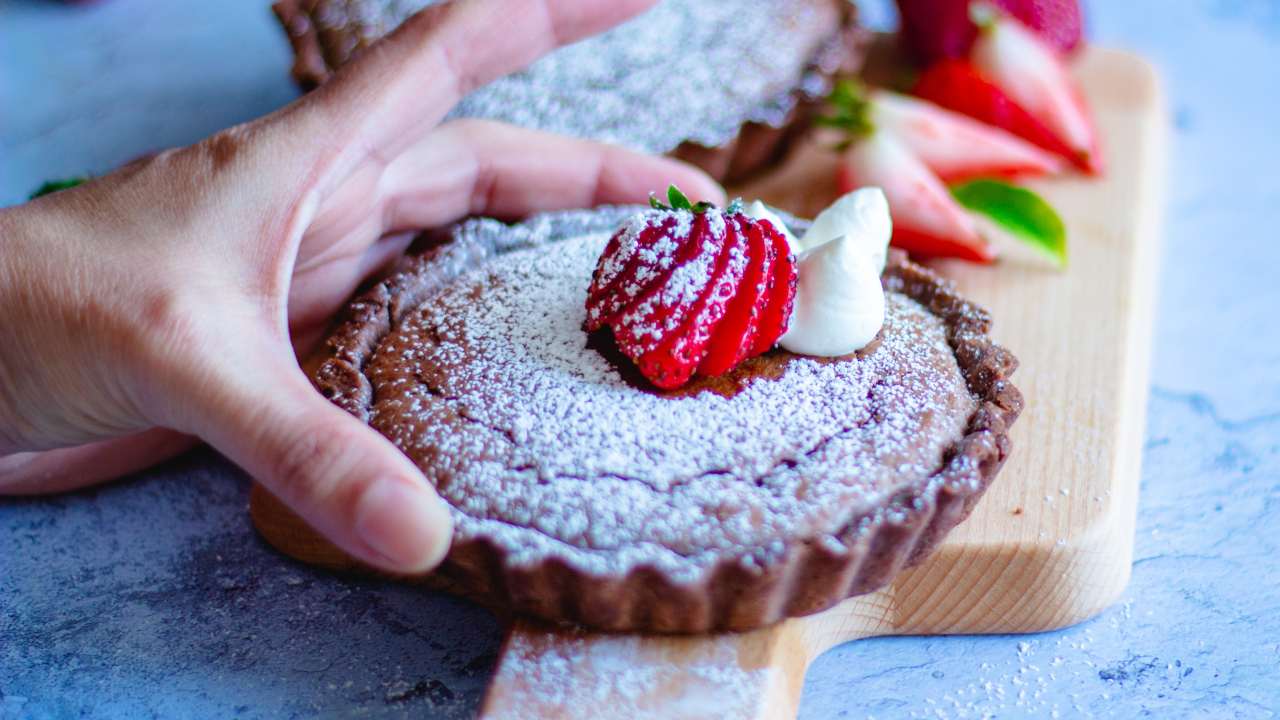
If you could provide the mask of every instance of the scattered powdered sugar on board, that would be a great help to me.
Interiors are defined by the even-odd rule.
[[[742,124],[752,121],[780,127],[794,106],[797,86],[817,98],[828,90],[822,76],[839,68],[840,52],[819,53],[819,43],[832,37],[837,27],[836,5],[828,0],[736,0],[732,2],[697,0],[666,0],[640,16],[612,30],[561,48],[526,68],[470,93],[449,115],[453,117],[478,117],[613,143],[652,153],[668,152],[687,140],[717,148],[736,137]],[[343,59],[390,31],[433,0],[325,0],[313,12],[313,23],[325,33],[331,43],[346,41],[347,47],[332,48],[328,55]],[[821,72],[805,72],[817,54]]]
[[[619,573],[647,564],[689,578],[726,556],[762,563],[785,547],[779,538],[825,540],[898,487],[927,478],[941,465],[943,453],[964,431],[975,404],[959,373],[941,321],[907,297],[890,292],[885,330],[878,348],[861,359],[790,358],[778,377],[757,377],[730,398],[709,391],[676,399],[639,389],[625,381],[611,361],[589,346],[583,329],[585,290],[608,233],[595,233],[541,246],[508,252],[465,274],[403,318],[365,367],[376,396],[369,422],[416,460],[454,508],[458,538],[484,537],[506,549],[513,564],[533,564],[552,556],[588,572]]]

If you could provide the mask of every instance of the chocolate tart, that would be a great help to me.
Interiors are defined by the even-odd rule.
[[[514,613],[608,630],[683,633],[747,629],[822,610],[850,596],[874,591],[930,551],[971,509],[1010,453],[1008,431],[1023,403],[1009,379],[1017,360],[988,338],[989,315],[957,295],[947,282],[894,250],[882,279],[887,295],[886,325],[875,343],[854,356],[812,359],[775,350],[716,378],[662,393],[635,379],[604,338],[583,331],[585,293],[598,255],[615,226],[640,208],[621,207],[545,214],[515,225],[477,218],[443,232],[433,246],[352,302],[314,365],[313,382],[329,399],[384,434],[413,460],[451,506],[456,525],[452,549],[433,579],[457,592]]]
[[[559,50],[520,72],[473,92],[456,107],[451,116],[488,118],[569,135],[611,142],[649,153],[669,153],[699,165],[723,182],[736,182],[779,160],[793,136],[805,127],[836,75],[858,70],[870,35],[858,29],[852,4],[845,0],[667,0],[615,29]],[[280,0],[273,6],[296,52],[292,76],[306,90],[321,84],[336,70],[431,1],[427,0]]]

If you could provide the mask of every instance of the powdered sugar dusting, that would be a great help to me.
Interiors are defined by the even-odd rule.
[[[819,54],[819,43],[833,35],[837,27],[836,5],[826,0],[708,2],[704,0],[666,0],[644,14],[608,32],[557,50],[522,72],[498,80],[470,94],[452,111],[451,117],[480,117],[618,144],[653,153],[668,152],[687,140],[718,148],[736,136],[744,123],[754,121],[780,127],[795,104],[797,86],[817,98],[828,90],[824,75],[839,66],[839,52],[818,58],[820,72],[806,72],[806,66]],[[312,19],[329,45],[325,54],[338,65],[434,0],[322,0],[312,12]]]
[[[692,224],[703,228],[701,235],[694,238],[700,243],[687,262],[676,266],[664,282],[649,289],[633,306],[620,316],[616,331],[629,339],[629,344],[640,347],[642,351],[650,350],[665,338],[667,334],[681,327],[697,299],[702,296],[712,280],[724,239],[725,225],[722,213],[713,209],[701,214]],[[687,232],[684,237],[677,236],[675,246],[688,243]],[[687,211],[679,211],[678,216],[693,215]]]
[[[589,701],[590,707],[609,708],[611,717],[639,720],[696,717],[746,718],[754,716],[762,691],[771,680],[781,680],[781,669],[767,666],[743,667],[740,660],[741,642],[738,636],[725,635],[696,638],[681,647],[681,662],[671,663],[668,647],[640,636],[567,633],[539,634],[516,632],[507,643],[496,682],[508,689],[509,696],[497,699],[497,708],[490,707],[485,715],[496,718],[528,717],[531,702],[538,708],[568,708],[575,702]]]
[[[610,362],[586,344],[583,303],[591,272],[609,234],[592,233],[543,247],[507,252],[466,274],[411,314],[386,338],[366,368],[376,396],[369,422],[414,458],[454,508],[458,538],[486,537],[507,551],[517,566],[555,557],[588,572],[619,574],[644,563],[688,579],[728,555],[750,566],[784,550],[782,539],[809,538],[823,543],[897,487],[927,478],[940,467],[944,451],[961,436],[975,405],[962,380],[941,321],[906,296],[889,292],[886,325],[879,347],[862,359],[791,358],[778,378],[758,377],[731,398],[708,392],[678,399],[640,390],[628,384]],[[550,232],[536,224],[512,243]]]

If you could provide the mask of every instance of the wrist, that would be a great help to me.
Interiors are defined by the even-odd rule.
[[[119,413],[109,411],[113,404],[102,400],[115,394],[110,379],[115,366],[110,349],[102,345],[102,314],[111,312],[107,300],[93,295],[97,283],[95,261],[85,255],[86,241],[107,242],[84,225],[66,198],[48,197],[31,203],[0,210],[0,454],[67,446],[109,437],[139,428],[138,424],[121,424]]]

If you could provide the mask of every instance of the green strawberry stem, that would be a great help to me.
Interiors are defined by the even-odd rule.
[[[663,204],[654,194],[650,194],[649,202],[652,208],[662,210],[684,210],[699,214],[714,208],[714,204],[704,201],[694,204],[688,198],[675,184],[671,184],[668,189],[668,204]]]
[[[1049,203],[1031,190],[994,179],[977,179],[952,186],[949,190],[959,204],[970,211],[982,215],[1014,237],[1053,260],[1059,268],[1066,266],[1067,256],[1065,226],[1059,215]]]
[[[33,200],[40,197],[62,190],[77,186],[87,181],[87,178],[81,177],[75,177],[66,179],[50,180],[45,182],[29,196],[29,200]]]
[[[836,83],[828,98],[832,113],[815,118],[816,124],[844,131],[849,137],[847,143],[871,134],[876,129],[870,118],[871,104],[865,85],[855,80],[843,79]]]

